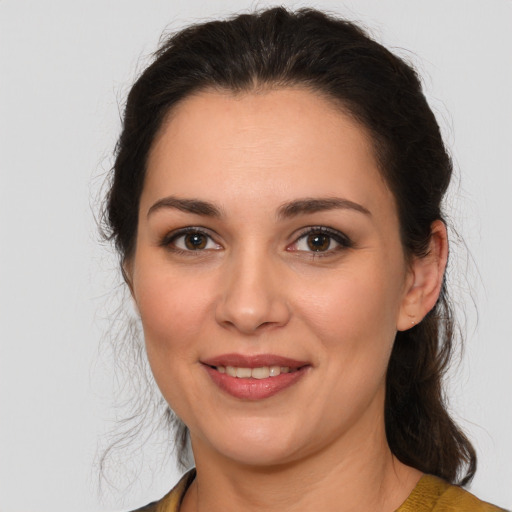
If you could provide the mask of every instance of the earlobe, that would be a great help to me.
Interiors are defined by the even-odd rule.
[[[414,256],[409,273],[397,324],[397,330],[404,331],[419,323],[436,304],[441,290],[448,257],[448,243],[446,226],[441,220],[437,220],[431,224],[431,234],[428,254],[422,257]]]
[[[129,289],[132,297],[135,301],[134,293],[132,277],[133,274],[132,269],[132,265],[131,260],[126,259],[122,262],[121,267],[121,271],[123,278]]]
[[[132,268],[131,260],[126,260],[122,263],[121,268],[122,276],[130,291],[131,298],[130,303],[131,301],[132,310],[133,314],[138,318],[140,318],[140,313],[134,292],[132,276],[133,275]]]

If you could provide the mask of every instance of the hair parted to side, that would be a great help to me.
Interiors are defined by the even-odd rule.
[[[113,240],[123,263],[132,256],[136,239],[139,202],[144,181],[149,151],[166,115],[183,99],[206,88],[245,93],[260,88],[300,86],[329,98],[364,127],[370,135],[381,172],[396,200],[404,250],[409,257],[424,257],[428,250],[432,222],[442,218],[441,203],[452,175],[452,165],[442,140],[437,122],[425,99],[419,79],[412,67],[373,40],[356,25],[309,8],[291,12],[283,8],[273,8],[256,13],[239,15],[226,21],[213,21],[189,27],[168,38],[156,53],[154,60],[135,83],[127,99],[122,132],[117,146],[112,183],[107,199],[105,219],[109,239]],[[399,460],[422,471],[462,485],[471,481],[476,469],[476,456],[472,445],[450,417],[443,397],[442,380],[453,350],[454,322],[444,283],[436,307],[417,326],[397,334],[387,374],[385,412],[386,433],[391,450]],[[186,442],[186,428],[183,423],[176,434],[182,445]]]

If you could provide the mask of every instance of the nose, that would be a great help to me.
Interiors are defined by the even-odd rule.
[[[287,301],[283,279],[279,277],[279,270],[277,262],[272,262],[269,257],[254,251],[247,250],[232,259],[226,266],[222,281],[222,289],[216,308],[216,319],[219,324],[226,328],[234,329],[245,334],[256,334],[273,328],[285,326],[290,318],[290,309]]]

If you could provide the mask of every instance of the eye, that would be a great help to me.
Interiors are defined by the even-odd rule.
[[[353,246],[349,238],[341,232],[325,227],[312,227],[302,234],[292,245],[288,247],[288,250],[315,253],[330,253]]]
[[[209,234],[197,228],[186,228],[168,235],[161,244],[173,250],[187,252],[193,251],[218,250],[222,248],[220,245],[215,242]]]

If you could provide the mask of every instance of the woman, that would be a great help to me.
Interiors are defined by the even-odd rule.
[[[182,422],[177,438],[189,436],[196,466],[170,494],[142,510],[172,511],[261,510],[403,510],[496,510],[453,484],[468,484],[476,469],[475,450],[447,413],[442,399],[441,377],[450,357],[453,324],[443,279],[449,247],[440,205],[450,180],[452,166],[414,70],[351,24],[308,9],[292,13],[280,8],[192,27],[170,38],[134,86],[128,98],[107,211],[112,236],[120,253],[123,272],[141,317],[150,367],[164,398]]]

